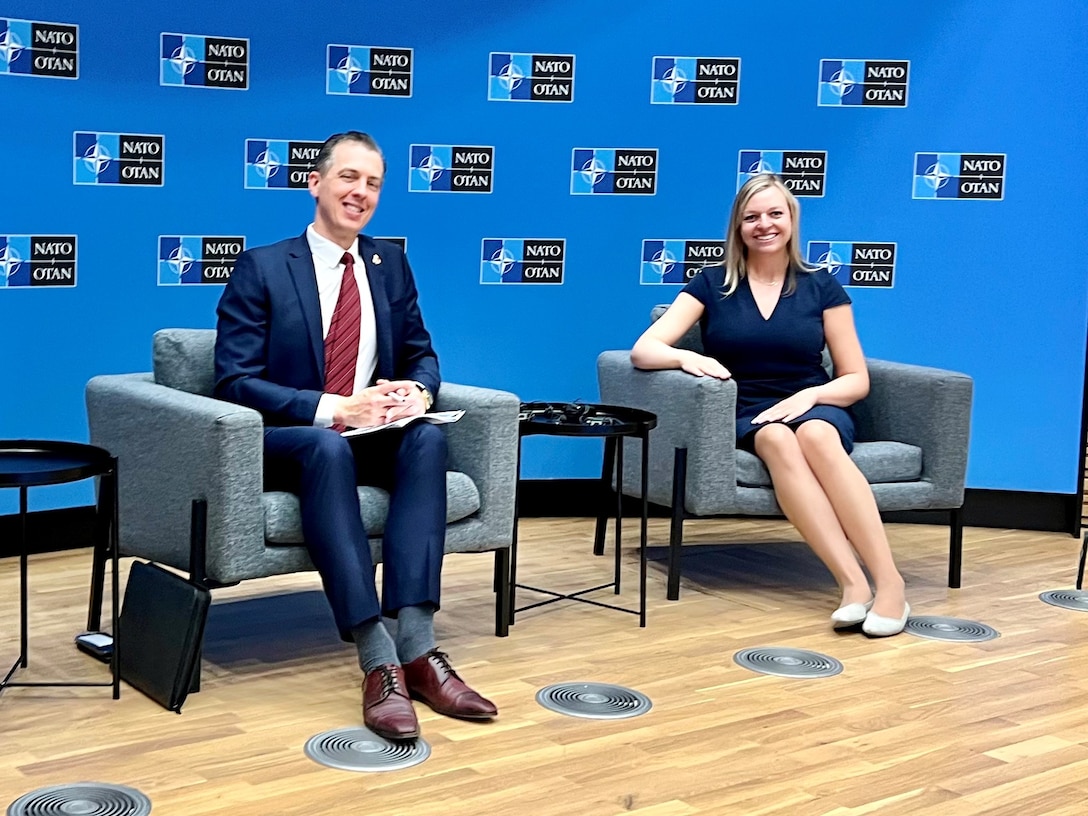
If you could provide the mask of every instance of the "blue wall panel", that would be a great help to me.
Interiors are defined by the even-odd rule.
[[[221,285],[160,286],[157,275],[158,235],[240,235],[251,247],[301,232],[312,215],[312,201],[303,190],[245,190],[243,169],[246,139],[315,140],[347,128],[370,130],[383,145],[390,166],[381,206],[368,231],[375,235],[405,236],[446,379],[510,389],[526,399],[595,399],[595,357],[603,349],[629,347],[644,326],[651,305],[673,299],[680,287],[640,283],[643,240],[719,238],[737,181],[740,150],[815,150],[827,152],[826,194],[802,199],[802,240],[896,243],[894,287],[851,287],[862,342],[868,355],[958,369],[975,377],[976,393],[968,483],[970,487],[1072,493],[1076,488],[1088,297],[1085,147],[1088,9],[1063,2],[781,3],[764,12],[740,2],[693,2],[678,9],[651,2],[546,2],[502,7],[476,2],[378,4],[332,0],[315,8],[296,3],[233,4],[196,0],[182,6],[7,0],[0,18],[79,25],[79,79],[21,76],[0,62],[0,97],[9,116],[0,138],[6,169],[0,236],[76,235],[79,249],[75,287],[0,286],[0,319],[7,348],[0,360],[0,436],[86,440],[82,387],[93,374],[149,369],[151,333],[163,326],[211,327]],[[159,134],[165,138],[165,179],[162,187],[73,184],[75,132]],[[159,82],[162,32],[245,38],[251,47],[248,90],[161,86]],[[1002,200],[921,200],[912,198],[914,158],[917,152],[1004,154],[1006,162]],[[412,48],[412,97],[326,94],[326,47],[331,44]],[[649,104],[654,56],[740,57],[739,103],[725,105]],[[576,55],[573,102],[488,102],[489,52]],[[906,107],[817,106],[820,62],[828,59],[910,61]],[[492,194],[408,192],[410,144],[494,146]],[[657,195],[571,195],[572,149],[577,148],[657,148]],[[482,238],[565,238],[563,284],[481,284]],[[525,476],[592,477],[599,468],[599,446],[551,440],[526,447]],[[90,497],[86,486],[37,491],[34,507],[54,506]],[[0,495],[0,512],[11,512],[15,499]]]

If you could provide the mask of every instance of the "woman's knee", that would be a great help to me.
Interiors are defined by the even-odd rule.
[[[822,420],[810,420],[801,424],[796,430],[796,438],[799,446],[806,458],[810,461],[817,459],[831,462],[849,459],[838,431],[832,423]]]
[[[800,456],[800,450],[796,436],[791,428],[781,423],[771,423],[756,431],[754,439],[754,448],[757,455],[765,461],[774,460],[789,461]]]

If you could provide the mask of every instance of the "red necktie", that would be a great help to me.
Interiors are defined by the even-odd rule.
[[[345,253],[341,260],[345,266],[339,295],[325,342],[325,392],[347,396],[352,394],[354,384],[361,332],[361,317],[360,298],[354,273],[352,253]],[[344,428],[333,425],[334,429],[339,430]]]

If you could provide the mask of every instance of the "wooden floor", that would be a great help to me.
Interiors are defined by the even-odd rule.
[[[1000,639],[978,643],[935,642],[906,634],[880,641],[831,631],[827,618],[837,601],[832,580],[785,523],[774,521],[689,522],[681,601],[664,600],[663,547],[651,548],[648,627],[640,630],[634,616],[566,602],[523,613],[507,639],[493,637],[492,557],[456,555],[446,559],[443,608],[437,619],[440,642],[465,678],[497,703],[502,716],[491,725],[453,721],[416,705],[432,756],[418,767],[376,775],[321,768],[303,754],[304,743],[320,731],[361,724],[359,674],[352,648],[337,641],[316,578],[296,575],[219,591],[209,619],[202,691],[190,697],[181,716],[166,711],[126,685],[116,703],[105,689],[9,689],[0,696],[0,809],[31,789],[91,780],[134,787],[152,799],[154,816],[334,814],[640,814],[662,816],[685,814],[1083,814],[1088,793],[1088,615],[1043,604],[1040,591],[1072,588],[1079,542],[1068,535],[985,529],[966,530],[963,589],[946,589],[947,531],[936,526],[888,525],[915,614],[968,618],[997,628]],[[89,554],[79,551],[31,558],[31,665],[19,679],[104,678],[105,667],[78,653],[70,642],[83,621]],[[608,580],[609,560],[590,555],[591,521],[552,519],[522,522],[522,580],[568,590]],[[561,681],[595,681],[631,687],[651,697],[653,709],[640,717],[608,721],[571,718],[550,712],[534,701],[537,689]],[[844,662],[844,673],[825,679],[788,679],[756,674],[733,663],[737,650],[757,646],[790,646],[818,651]],[[17,652],[17,562],[0,561],[0,658],[6,668]],[[625,542],[623,604],[637,605],[634,537]],[[651,542],[660,545],[667,536],[665,521],[651,521]]]

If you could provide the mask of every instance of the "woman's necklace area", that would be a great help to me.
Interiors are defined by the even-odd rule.
[[[750,280],[754,280],[755,282],[768,287],[779,286],[783,282],[784,278],[773,281],[768,282],[768,281],[761,280],[750,273],[748,276]]]

